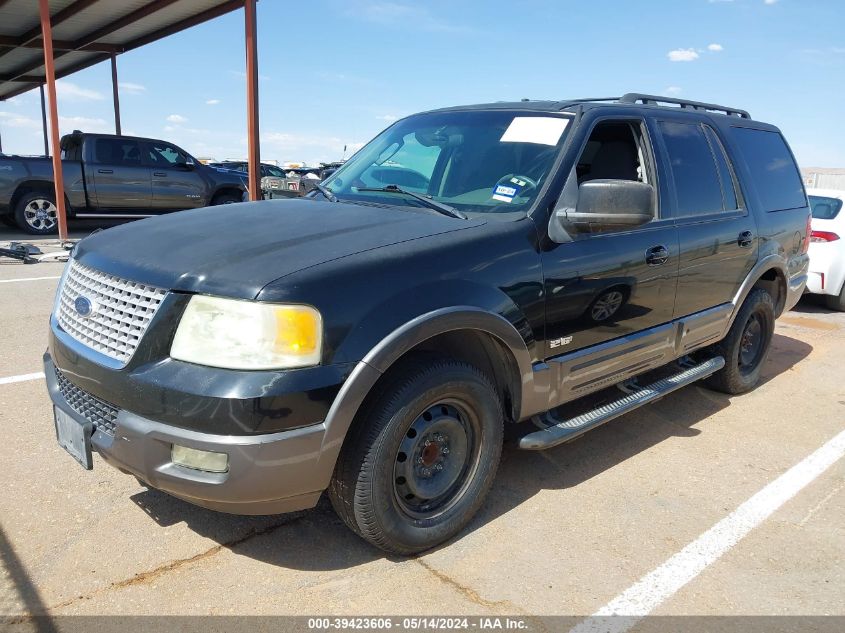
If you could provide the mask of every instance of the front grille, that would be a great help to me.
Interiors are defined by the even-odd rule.
[[[62,286],[56,316],[59,324],[72,338],[101,353],[124,364],[129,361],[149,324],[168,291],[157,287],[127,280],[98,271],[71,260]],[[89,300],[92,310],[88,316],[81,316],[74,302],[81,296]]]
[[[60,392],[72,409],[88,421],[92,422],[94,428],[114,437],[115,432],[118,409],[112,405],[101,400],[70,382],[59,369],[55,367],[55,372]]]

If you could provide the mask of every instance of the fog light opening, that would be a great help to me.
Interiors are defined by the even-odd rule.
[[[228,454],[201,450],[173,444],[171,451],[171,459],[174,464],[191,469],[196,470],[214,473],[224,473],[228,471]]]

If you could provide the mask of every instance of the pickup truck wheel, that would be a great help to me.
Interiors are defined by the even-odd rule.
[[[758,288],[751,291],[742,306],[727,336],[719,343],[714,346],[714,351],[725,358],[725,367],[707,379],[707,385],[718,391],[730,394],[740,394],[751,390],[759,383],[762,366],[768,354],[773,336],[775,318],[773,301],[768,291]]]
[[[447,359],[424,357],[406,361],[388,376],[351,430],[336,467],[329,495],[336,512],[358,534],[381,549],[400,555],[411,555],[431,548],[454,536],[467,524],[481,505],[492,484],[500,457],[503,432],[503,413],[500,399],[487,376],[471,365]]]
[[[214,197],[212,201],[212,206],[238,203],[242,201],[240,197],[233,195],[235,194],[222,193]]]
[[[57,217],[58,213],[53,193],[43,192],[33,192],[24,195],[18,202],[15,211],[15,219],[18,226],[27,233],[35,235],[46,235],[57,231]]]

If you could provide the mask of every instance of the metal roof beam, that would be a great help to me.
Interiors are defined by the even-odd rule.
[[[99,1],[100,0],[79,0],[57,12],[50,20],[51,26],[54,27]],[[17,40],[9,46],[26,46],[36,39],[41,39],[42,31],[40,24],[21,35],[15,38],[9,38]],[[0,51],[0,56],[4,55],[14,49],[4,51]],[[43,44],[39,44],[38,49],[42,48]],[[0,5],[2,5],[4,0],[0,0]]]
[[[39,37],[22,44],[17,41],[21,38],[0,35],[0,46],[20,47],[31,49],[43,49],[43,40]],[[121,46],[111,44],[95,43],[85,47],[85,51],[98,52],[121,53],[125,49]],[[53,40],[54,50],[67,51],[76,50],[74,42],[66,40]]]
[[[87,46],[95,44],[97,40],[110,34],[179,1],[180,0],[154,0],[148,4],[74,41],[69,49],[53,54],[55,60],[72,51],[85,50]],[[36,61],[20,66],[6,76],[5,81],[18,81],[18,78],[43,66],[43,61]],[[87,2],[92,0],[83,0]]]
[[[244,6],[244,0],[231,0],[195,15],[184,19],[172,25],[163,28],[129,42],[124,47],[124,52],[137,48],[207,21],[221,16]]]

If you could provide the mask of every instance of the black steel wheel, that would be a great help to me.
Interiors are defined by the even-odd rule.
[[[412,422],[399,446],[394,465],[394,492],[397,503],[409,516],[416,518],[430,518],[449,508],[465,490],[480,456],[480,446],[477,441],[481,431],[477,416],[463,402],[452,400],[435,403],[424,411]]]
[[[766,290],[756,287],[750,293],[741,307],[726,337],[721,342],[714,346],[713,351],[725,358],[725,367],[707,379],[708,386],[728,394],[737,394],[746,392],[752,389],[759,383],[761,370],[770,348],[774,330],[775,317],[773,300]]]
[[[336,511],[350,528],[374,545],[392,553],[408,555],[427,550],[454,536],[466,525],[481,505],[493,481],[501,452],[503,419],[500,397],[487,376],[475,367],[458,361],[424,355],[406,359],[389,371],[351,427],[337,464],[328,494]]]

